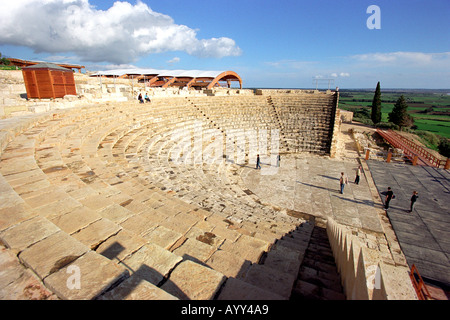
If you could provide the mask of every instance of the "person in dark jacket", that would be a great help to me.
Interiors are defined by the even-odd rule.
[[[389,208],[389,204],[391,200],[391,199],[395,198],[395,197],[391,188],[389,187],[388,186],[388,190],[386,194],[385,201],[385,209],[387,210]]]
[[[417,200],[418,196],[418,192],[417,191],[413,191],[413,193],[411,199],[410,208],[409,212],[412,212],[414,205]]]

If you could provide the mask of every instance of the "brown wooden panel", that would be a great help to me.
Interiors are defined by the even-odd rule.
[[[68,94],[72,95],[76,95],[76,89],[73,72],[67,72],[54,70],[40,69],[35,70],[23,70],[24,81],[27,91],[27,98],[40,98],[44,99],[53,98],[61,98]]]
[[[61,98],[65,96],[66,94],[65,87],[64,85],[54,84],[54,86],[55,98]]]
[[[76,89],[75,85],[68,85],[70,86],[66,86],[66,94],[69,95],[77,95]]]
[[[51,72],[52,80],[53,85],[58,84],[62,84],[66,83],[64,81],[63,72],[57,71],[53,71]]]
[[[27,98],[31,99],[35,98],[39,98],[39,94],[36,82],[35,80],[34,71],[30,70],[23,70],[23,75],[26,88],[27,92]]]

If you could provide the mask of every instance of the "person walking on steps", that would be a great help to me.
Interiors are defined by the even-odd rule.
[[[340,183],[340,193],[343,194],[345,185],[348,183],[348,179],[345,175],[344,172],[341,172]]]
[[[410,206],[410,210],[407,212],[412,212],[414,205],[417,200],[418,196],[418,192],[417,191],[413,191],[413,193],[411,199]]]
[[[261,169],[260,162],[260,157],[258,153],[256,163],[256,169]]]
[[[361,166],[358,166],[357,170],[356,171],[356,177],[354,182],[358,185],[360,180],[361,170],[362,169]]]
[[[395,197],[391,188],[389,187],[388,186],[388,190],[386,194],[385,201],[385,209],[387,210],[389,208],[389,204],[392,199],[395,198]]]

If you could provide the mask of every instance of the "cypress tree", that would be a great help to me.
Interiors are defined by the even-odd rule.
[[[374,96],[372,104],[371,118],[374,124],[381,122],[381,116],[382,118],[381,109],[381,97],[380,82],[378,82],[377,85]]]
[[[391,113],[389,113],[388,117],[389,121],[399,126],[401,131],[402,127],[407,127],[412,125],[413,124],[413,120],[411,116],[407,113],[407,110],[408,106],[403,95],[402,94],[395,104],[393,109]]]

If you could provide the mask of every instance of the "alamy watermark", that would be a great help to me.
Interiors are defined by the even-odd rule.
[[[366,282],[367,288],[371,290],[376,289],[381,289],[381,271],[378,265],[370,265],[366,270]]]
[[[80,268],[76,265],[69,265],[66,271],[67,274],[72,274],[67,278],[66,285],[69,290],[71,290],[77,289],[77,290],[81,289],[81,275]]]
[[[367,28],[371,30],[376,29],[381,29],[381,10],[379,6],[375,5],[371,5],[367,8],[366,12],[367,14],[371,14],[368,18],[366,22],[366,24]]]

